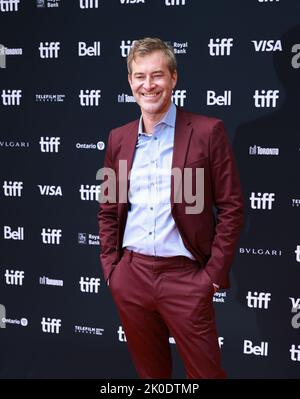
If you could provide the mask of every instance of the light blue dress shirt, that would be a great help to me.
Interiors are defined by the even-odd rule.
[[[129,200],[130,204],[123,240],[123,246],[130,250],[147,255],[169,257],[180,255],[195,259],[191,253],[186,249],[171,213],[171,205],[170,201],[171,189],[171,174],[174,140],[176,113],[176,107],[172,102],[168,111],[160,122],[155,125],[152,135],[148,135],[143,132],[142,115],[140,118],[138,132],[138,136],[130,178]]]

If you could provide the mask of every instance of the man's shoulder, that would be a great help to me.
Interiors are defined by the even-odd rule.
[[[130,132],[137,132],[138,125],[139,121],[139,119],[137,119],[132,121],[131,121],[123,125],[113,128],[110,133],[112,134],[114,138],[119,138],[125,134],[127,134]]]
[[[219,124],[223,124],[222,120],[216,117],[206,115],[198,113],[192,112],[179,108],[178,109],[178,116],[180,116],[184,118],[193,125],[205,126],[209,128],[213,128]]]

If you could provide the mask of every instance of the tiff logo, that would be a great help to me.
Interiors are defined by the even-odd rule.
[[[19,106],[20,104],[21,99],[22,95],[22,90],[17,90],[13,89],[15,90],[2,90],[2,94],[1,94],[3,106]]]
[[[123,41],[122,39],[120,47],[121,51],[121,56],[125,58],[127,57],[131,48],[134,43],[134,41],[128,40],[127,39],[126,44],[124,39]]]
[[[54,319],[49,318],[45,319],[47,318],[43,317],[41,322],[42,326],[42,331],[46,333],[54,333],[59,334],[59,332],[61,325],[61,319],[57,319],[53,318]]]
[[[15,181],[8,181],[10,182],[4,181],[3,187],[5,196],[12,196],[16,197],[16,196],[20,197],[22,196],[23,182]]]
[[[99,185],[81,185],[79,191],[81,200],[87,201],[85,200],[92,201],[98,201],[100,200],[101,186]]]
[[[24,271],[14,270],[10,270],[6,269],[5,276],[5,281],[7,285],[23,285],[24,273]]]
[[[100,286],[100,278],[97,278],[81,277],[79,283],[81,292],[94,293],[98,293],[98,289]]]
[[[291,64],[294,69],[296,69],[300,68],[300,44],[294,44],[292,47],[291,52],[296,54],[292,57]]]
[[[101,90],[80,90],[79,99],[80,97],[80,105],[83,106],[99,106],[99,100],[101,97]],[[84,93],[85,91],[85,95]]]
[[[215,39],[215,41],[211,38],[208,45],[209,49],[209,54],[212,56],[225,56],[223,55],[229,56],[231,51],[231,47],[233,46],[233,38],[226,38],[218,39],[220,38]]]
[[[186,90],[175,90],[173,93],[172,97],[172,101],[178,106],[184,106],[184,101],[186,98]]]
[[[40,52],[40,58],[44,59],[45,58],[58,58],[58,53],[60,49],[60,42],[40,42],[39,50]]]
[[[268,309],[269,303],[271,300],[271,293],[259,292],[261,293],[256,292],[252,293],[254,294],[252,295],[251,291],[248,291],[248,295],[246,296],[247,302],[247,306],[250,308],[257,308],[262,309],[260,308]]]
[[[296,349],[296,345],[292,344],[294,345],[291,345],[291,350],[290,348],[291,356],[291,360],[294,361],[300,361],[300,345],[297,346],[298,349]]]
[[[277,103],[278,98],[279,100],[279,90],[255,90],[255,94],[253,95],[255,107],[259,108],[263,108],[268,107],[266,108],[272,107],[276,107]]]
[[[297,245],[295,252],[296,256],[296,261],[299,262],[300,262],[300,245]]]
[[[60,137],[40,137],[40,142],[39,140],[40,148],[41,152],[58,152],[58,148],[60,144]]]
[[[81,9],[94,8],[98,8],[99,6],[98,0],[79,0],[79,6]]]
[[[273,193],[257,193],[257,195],[256,196],[254,192],[252,192],[250,197],[249,197],[251,204],[251,208],[254,209],[266,209],[271,210],[272,208],[272,204],[275,200],[275,194]]]
[[[41,234],[42,238],[42,242],[45,244],[58,245],[60,244],[60,240],[62,236],[62,230],[60,229],[43,228]]]
[[[14,232],[10,226],[4,226],[4,239],[22,240],[24,240],[24,227],[17,227],[19,228],[15,231]]]
[[[290,297],[289,298],[291,301],[292,305],[291,312],[296,314],[294,315],[293,316],[291,322],[292,327],[296,329],[298,329],[300,326],[300,298],[294,299],[296,298]]]
[[[87,56],[100,56],[101,54],[100,45],[100,41],[94,41],[93,46],[89,46],[89,48],[85,42],[78,42],[78,54],[80,57]]]
[[[268,356],[268,342],[261,342],[261,345],[254,346],[252,341],[250,340],[244,340],[244,344],[243,353],[246,354],[253,354],[257,356]]]
[[[119,326],[118,331],[117,329],[118,336],[118,340],[121,342],[127,342],[126,336],[124,331],[122,327],[123,326]]]
[[[3,12],[7,12],[18,11],[18,7],[19,7],[20,0],[0,0],[0,11]]]
[[[174,6],[185,5],[186,3],[186,1],[184,0],[165,0],[165,5],[168,6]]]

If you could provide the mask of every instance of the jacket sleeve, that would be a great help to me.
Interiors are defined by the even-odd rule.
[[[103,196],[101,195],[99,210],[98,214],[99,234],[101,250],[100,251],[100,259],[103,271],[105,281],[107,281],[115,264],[117,263],[117,243],[118,221],[117,217],[118,205],[115,197],[109,198],[108,191],[116,193],[116,187],[110,187],[110,185],[115,184],[115,180],[111,180],[106,187],[106,192],[102,193],[106,195],[106,202],[103,201]],[[114,162],[113,164],[112,137],[112,130],[109,135],[107,147],[104,162],[104,168],[110,168],[115,174]],[[105,175],[103,183],[109,180],[108,175]]]
[[[210,171],[211,175],[213,200],[216,210],[216,222],[214,238],[212,244],[211,255],[206,265],[206,269],[213,283],[221,285],[229,271],[233,258],[236,245],[243,222],[243,200],[239,177],[231,146],[228,140],[224,125],[222,121],[218,121],[213,130],[210,140],[209,149],[210,155]]]

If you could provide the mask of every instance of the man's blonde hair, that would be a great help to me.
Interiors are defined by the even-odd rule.
[[[173,48],[167,43],[158,38],[153,38],[147,37],[142,39],[134,41],[127,58],[127,66],[128,72],[131,76],[132,70],[132,62],[138,56],[142,57],[146,55],[150,54],[155,51],[162,51],[166,55],[168,64],[168,69],[172,75],[177,68],[177,63]]]

